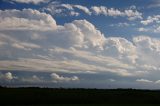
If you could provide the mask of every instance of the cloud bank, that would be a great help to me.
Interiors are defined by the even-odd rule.
[[[160,57],[160,40],[151,37],[145,36],[136,36],[129,40],[119,37],[106,37],[91,23],[86,20],[74,20],[73,22],[67,23],[63,25],[57,25],[55,19],[48,14],[40,12],[36,10],[28,9],[24,9],[22,10],[10,10],[0,11],[0,67],[1,70],[9,70],[30,71],[55,72],[78,73],[111,73],[122,76],[142,76],[152,72],[160,70],[160,64],[156,61],[159,61]],[[59,76],[55,74],[52,74],[53,79],[62,80],[78,80],[78,77],[71,77],[71,78]]]

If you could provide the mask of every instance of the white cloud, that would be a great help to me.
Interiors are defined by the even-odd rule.
[[[142,13],[141,13],[136,10],[129,9],[127,10],[121,11],[117,9],[112,8],[108,8],[104,6],[98,6],[100,7],[96,6],[92,6],[91,9],[95,15],[102,15],[109,16],[118,17],[116,16],[126,17],[124,16],[128,17],[129,20],[142,19]]]
[[[72,16],[79,16],[79,13],[74,11],[71,11],[70,14]]]
[[[48,30],[48,29],[52,30],[56,29],[57,26],[55,21],[52,17],[51,15],[44,13],[40,13],[39,11],[30,9],[23,9],[22,11],[18,10],[6,10],[4,11],[0,10],[0,30],[6,30],[4,29],[10,30],[8,29],[12,30],[16,29],[16,30],[20,29],[18,30],[26,30],[24,29],[31,30]]]
[[[143,83],[151,83],[154,82],[146,79],[138,79],[135,81]]]
[[[12,76],[14,75],[10,72],[9,72],[2,74],[1,72],[0,75],[0,79],[3,80],[9,81],[15,79],[19,78],[15,76]]]
[[[133,26],[133,24],[129,24],[125,22],[123,23],[112,24],[109,26],[114,27],[116,26],[117,27],[127,27],[131,25]]]
[[[74,10],[73,5],[69,4],[61,4],[62,7],[64,7],[69,10]]]
[[[0,42],[4,42],[0,47],[1,51],[0,54],[0,58],[3,58],[0,62],[0,70],[23,70],[27,71],[29,70],[33,71],[52,72],[87,73],[96,73],[107,72],[115,74],[122,76],[140,76],[146,73],[146,71],[149,73],[153,71],[159,71],[160,64],[157,62],[160,58],[160,40],[150,37],[145,36],[141,36],[133,37],[133,40],[128,40],[124,38],[118,37],[105,37],[94,25],[89,22],[85,20],[74,20],[73,22],[67,23],[63,25],[57,25],[54,19],[49,15],[45,13],[42,13],[36,10],[26,9],[21,11],[19,10],[10,10],[0,11],[0,18],[3,22],[3,24],[0,24]],[[27,23],[32,22],[32,20],[38,22],[33,25],[38,27],[38,29],[25,23],[27,19]],[[11,20],[9,25],[7,21],[4,21],[6,19]],[[20,20],[18,25],[13,24]],[[13,16],[17,20],[12,20]],[[25,28],[20,30],[21,26]],[[38,23],[42,21],[42,24]],[[26,20],[21,20],[22,18]],[[141,72],[141,74],[138,73]]]
[[[55,73],[53,73],[50,75],[54,83],[55,81],[56,83],[59,82],[66,82],[75,81],[79,81],[79,78],[76,76],[71,77],[67,77],[61,76]]]
[[[153,81],[145,79],[138,79],[135,81],[143,83],[151,83],[156,84],[160,84],[160,80]]]
[[[66,4],[61,4],[59,7],[61,6],[69,10],[74,11],[75,9],[76,8],[80,10],[89,15],[91,15],[91,13],[89,9],[87,7],[80,5]]]
[[[141,23],[144,25],[148,25],[155,22],[158,23],[160,23],[160,15],[156,15],[154,16],[148,16],[146,20],[142,20]]]
[[[159,68],[160,64],[156,61],[158,61],[160,57],[160,40],[158,39],[152,38],[145,36],[137,36],[139,37],[135,37],[133,40],[133,43],[134,41],[136,48],[137,46],[137,51],[140,58],[137,59],[137,64],[141,65],[142,67],[145,63],[145,65],[153,67],[157,67],[153,69],[155,69],[159,70]]]
[[[156,80],[158,81],[155,81],[155,84],[160,84],[160,80]]]
[[[10,0],[10,2],[13,1],[13,2],[24,3],[29,4],[30,3],[34,4],[45,3],[49,2],[51,0]],[[8,1],[9,0],[7,0],[7,1]]]
[[[12,80],[13,78],[12,73],[9,72],[4,75],[7,80]]]
[[[86,7],[81,5],[67,4],[61,4],[58,2],[52,2],[52,3],[47,6],[48,7],[44,7],[40,10],[45,11],[47,11],[51,13],[53,15],[62,13],[61,14],[61,15],[66,16],[68,15],[73,16],[78,16],[81,14],[75,9],[78,9],[85,13],[89,15],[91,15],[91,14],[90,10]]]
[[[86,7],[81,5],[74,5],[73,7],[77,8],[81,10],[86,13],[86,14],[91,15],[91,14],[90,10]]]
[[[142,24],[145,26],[149,27],[147,28],[139,28],[139,32],[140,31],[143,32],[141,31],[145,32],[148,32],[157,33],[155,34],[160,33],[160,29],[159,25],[160,21],[160,15],[155,15],[153,16],[148,16],[147,19],[142,20],[141,23]]]
[[[139,30],[137,31],[142,32],[148,32],[150,30],[142,27],[137,29]]]
[[[77,9],[81,10],[83,12],[88,15],[102,15],[114,17],[119,17],[117,16],[123,17],[127,17],[129,20],[142,19],[142,13],[141,13],[134,8],[127,9],[122,11],[118,9],[112,8],[108,8],[104,6],[97,6],[87,7],[82,5],[68,4],[62,4],[53,2],[46,7],[42,8],[43,11],[47,11],[51,13],[52,15],[59,14],[66,16],[71,14],[72,11],[72,14],[75,13],[80,14],[80,12],[77,12]],[[73,16],[78,16],[80,15],[70,15]]]
[[[142,19],[142,13],[141,13],[136,10],[125,10],[124,13],[127,17],[128,15],[128,18],[129,20]]]
[[[94,13],[97,15],[101,15],[110,16],[123,16],[123,13],[122,12],[118,10],[113,8],[109,9],[107,7],[103,6],[97,7],[99,6],[92,6],[91,9],[93,12]]]

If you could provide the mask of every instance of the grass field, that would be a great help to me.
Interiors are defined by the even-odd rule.
[[[116,104],[120,104],[124,106],[133,106],[137,106],[137,104],[141,104],[141,106],[144,104],[160,104],[160,91],[143,90],[123,89],[106,90],[100,89],[58,89],[40,88],[0,88],[0,106],[5,106],[3,105],[11,106],[9,105],[22,106],[54,106],[66,106],[66,104],[71,105],[69,106],[74,106],[78,104],[93,106],[98,106],[96,105],[103,106],[111,106],[115,106]]]

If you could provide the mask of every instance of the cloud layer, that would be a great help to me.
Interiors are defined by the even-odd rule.
[[[0,11],[0,62],[1,70],[37,71],[48,72],[54,72],[50,75],[54,80],[61,81],[67,81],[78,80],[79,78],[75,76],[73,77],[65,77],[55,74],[55,72],[78,73],[112,73],[121,76],[142,76],[155,71],[160,71],[160,64],[156,61],[159,61],[160,57],[160,40],[153,38],[145,36],[136,36],[129,40],[119,37],[106,37],[92,24],[86,20],[75,20],[70,23],[66,23],[63,25],[57,25],[55,20],[48,14],[40,12],[36,10],[28,9],[21,10],[10,10]],[[8,74],[8,80],[12,76]],[[36,76],[32,77],[38,80]]]

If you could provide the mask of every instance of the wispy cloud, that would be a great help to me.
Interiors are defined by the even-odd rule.
[[[12,2],[23,3],[28,4],[33,3],[31,4],[36,4],[36,5],[40,3],[46,3],[50,1],[51,0],[4,0],[2,1]]]

